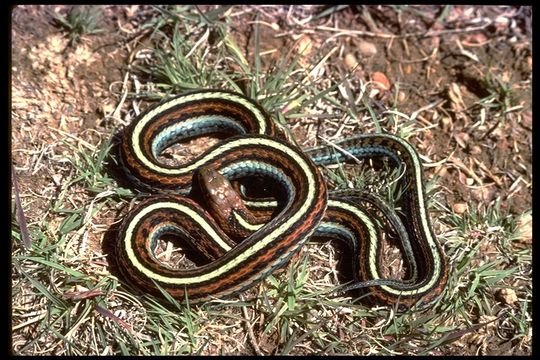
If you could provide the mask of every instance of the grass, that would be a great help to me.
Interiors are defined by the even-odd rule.
[[[106,31],[100,27],[99,23],[102,21],[102,11],[100,7],[94,6],[87,6],[83,5],[81,6],[74,6],[69,9],[66,15],[55,13],[53,13],[53,17],[57,25],[66,31],[69,39],[69,45],[72,46],[79,42],[84,36],[97,34]]]
[[[328,242],[308,245],[300,260],[237,299],[212,302],[198,307],[182,304],[169,297],[163,302],[127,287],[109,272],[102,250],[91,247],[121,215],[134,194],[131,190],[118,187],[108,168],[116,166],[111,151],[115,140],[111,134],[104,134],[104,139],[93,140],[94,147],[81,146],[85,141],[76,137],[66,138],[61,145],[68,155],[59,156],[70,170],[47,215],[28,224],[33,241],[31,250],[23,250],[18,224],[12,222],[12,303],[13,347],[16,354],[47,354],[70,355],[104,354],[149,355],[224,354],[333,354],[380,355],[461,353],[464,339],[474,336],[478,348],[490,345],[496,331],[483,321],[491,316],[497,317],[503,333],[498,336],[515,344],[530,341],[532,289],[529,282],[531,258],[530,248],[515,252],[512,244],[519,238],[518,219],[505,213],[499,206],[477,206],[471,202],[469,213],[458,215],[446,208],[435,178],[429,183],[430,211],[438,217],[436,232],[453,266],[446,293],[430,310],[399,313],[388,307],[369,307],[354,299],[329,295],[338,285],[335,268],[339,253]],[[379,132],[387,128],[407,138],[421,137],[421,130],[415,121],[402,121],[397,104],[383,115],[367,95],[355,99],[353,89],[368,89],[368,85],[347,74],[317,78],[310,75],[318,68],[328,67],[327,56],[335,50],[329,45],[310,55],[311,65],[305,68],[299,64],[305,55],[291,50],[274,63],[262,58],[258,15],[253,26],[252,52],[244,53],[232,34],[230,18],[218,22],[219,14],[229,11],[226,7],[207,13],[193,7],[156,7],[141,28],[151,29],[152,55],[133,63],[133,70],[145,79],[139,91],[130,96],[152,100],[186,90],[207,87],[226,88],[242,92],[256,99],[280,121],[294,127],[300,121],[306,124],[323,119],[321,134],[331,139],[340,123],[347,124],[347,132]],[[380,182],[373,170],[351,171],[348,166],[327,172],[337,186],[376,189],[389,203],[400,198],[399,189],[393,182]],[[62,22],[77,40],[82,35],[97,32],[96,16],[70,14]],[[510,306],[496,301],[496,291],[503,288],[516,289],[517,301]],[[304,140],[310,145],[317,141],[312,130]],[[341,7],[330,7],[327,14],[340,11]],[[492,243],[497,251],[485,252]]]

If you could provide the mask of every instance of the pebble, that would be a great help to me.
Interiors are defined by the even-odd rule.
[[[344,60],[345,64],[349,70],[352,70],[356,68],[358,64],[358,61],[355,56],[351,53],[347,53],[345,56]]]
[[[386,90],[390,90],[391,86],[390,82],[384,73],[380,72],[374,72],[371,77],[373,82],[377,83],[377,84],[381,89]]]
[[[358,44],[358,48],[359,52],[362,56],[371,57],[377,54],[377,50],[376,46],[372,43],[366,41],[362,41]]]
[[[456,203],[452,206],[454,213],[458,214],[462,214],[466,212],[468,209],[468,205],[465,203]]]

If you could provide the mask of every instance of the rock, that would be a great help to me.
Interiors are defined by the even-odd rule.
[[[358,61],[355,56],[351,53],[347,53],[345,56],[344,60],[345,64],[350,71],[351,69],[351,71],[357,67],[358,63]]]
[[[377,50],[376,46],[372,43],[365,41],[361,41],[358,45],[358,50],[361,55],[367,57],[371,57],[377,54]]]
[[[454,212],[457,214],[461,214],[465,213],[468,209],[468,207],[466,203],[455,203],[452,207]]]
[[[375,82],[381,89],[386,90],[390,90],[391,86],[390,82],[384,73],[380,72],[373,72],[371,76],[373,82]]]

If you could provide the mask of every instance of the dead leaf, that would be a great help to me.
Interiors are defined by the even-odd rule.
[[[471,189],[471,194],[472,198],[476,200],[476,201],[488,203],[492,201],[497,193],[495,188],[492,183],[487,185],[483,186],[473,189]]]
[[[470,140],[470,135],[464,132],[460,132],[460,133],[454,135],[454,138],[458,144],[458,145],[464,149],[466,149]]]
[[[504,288],[497,291],[495,295],[497,299],[498,300],[505,304],[509,304],[510,305],[518,301],[517,295],[513,289]]]
[[[452,102],[453,107],[457,110],[464,110],[466,107],[463,98],[462,93],[458,84],[456,83],[451,83],[448,89],[448,95],[450,99]]]
[[[529,212],[528,214],[521,215],[517,222],[517,233],[519,234],[519,238],[518,239],[522,242],[526,244],[532,244],[532,216]]]

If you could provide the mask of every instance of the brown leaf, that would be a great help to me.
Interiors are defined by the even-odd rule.
[[[488,203],[492,201],[495,197],[497,193],[496,188],[491,184],[487,184],[487,185],[472,189],[471,190],[471,194],[472,198],[476,200],[476,201]]]
[[[63,294],[64,299],[68,299],[77,300],[91,298],[102,295],[104,295],[104,292],[100,289],[93,289],[95,290],[81,291],[77,291],[67,292]]]
[[[517,295],[513,289],[504,288],[497,291],[495,295],[497,299],[498,300],[505,304],[509,304],[510,305],[518,301]]]
[[[519,235],[519,241],[525,244],[531,244],[532,242],[532,215],[530,214],[524,214],[518,219],[517,224],[517,232]]]

